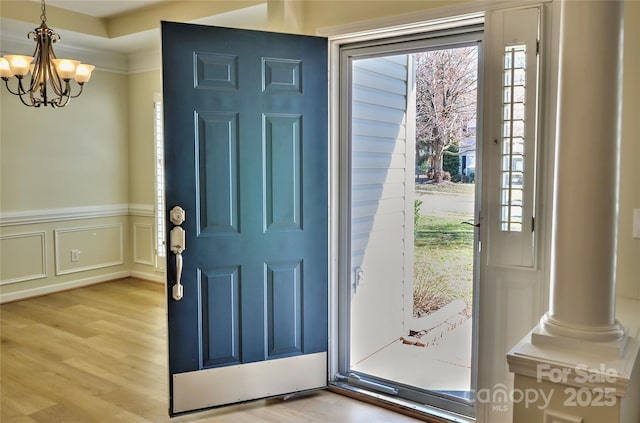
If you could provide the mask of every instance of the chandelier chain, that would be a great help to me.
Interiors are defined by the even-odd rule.
[[[42,12],[40,18],[42,22],[46,22],[46,9],[45,0],[41,0],[41,10]]]

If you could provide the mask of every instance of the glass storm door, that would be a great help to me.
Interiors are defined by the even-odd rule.
[[[389,395],[467,415],[475,414],[473,393],[476,381],[476,298],[479,227],[479,167],[478,94],[478,74],[482,32],[476,31],[446,39],[357,48],[344,51],[342,58],[348,73],[349,123],[350,260],[347,297],[349,322],[349,343],[343,381]]]

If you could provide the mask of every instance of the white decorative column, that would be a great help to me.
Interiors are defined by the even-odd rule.
[[[622,41],[623,1],[564,1],[562,5],[560,67],[557,131],[556,175],[553,222],[551,295],[549,312],[542,318],[542,328],[551,335],[603,342],[622,340],[625,332],[615,319],[615,261],[619,171],[622,64]]]
[[[563,0],[561,6],[556,157],[551,265],[551,285],[550,308],[537,327],[510,351],[507,357],[510,369],[515,374],[514,383],[514,403],[514,422],[621,423],[640,421],[640,407],[633,406],[640,391],[640,358],[639,322],[624,322],[630,326],[628,335],[616,319],[615,278],[619,176],[621,112],[623,1],[583,1]]]

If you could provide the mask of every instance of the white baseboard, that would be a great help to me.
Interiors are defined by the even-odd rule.
[[[132,277],[158,283],[165,283],[165,277],[164,273],[152,273],[137,271],[121,271],[102,275],[54,284],[36,288],[27,289],[6,294],[0,293],[0,304],[16,301],[39,296],[55,293],[78,288],[95,284],[128,277]]]
[[[153,273],[138,271],[130,271],[130,276],[136,278],[145,280],[153,282],[164,283],[166,282],[166,277],[164,273]]]
[[[89,278],[77,279],[72,281],[57,283],[52,285],[42,286],[37,288],[25,289],[21,291],[11,292],[7,294],[0,293],[0,304],[8,303],[13,301],[26,300],[24,299],[60,292],[104,282],[131,277],[141,279],[152,282],[165,283],[165,277],[163,273],[152,273],[144,272],[123,270],[125,271],[110,273]]]
[[[103,282],[129,277],[132,272],[126,271],[121,271],[112,273],[86,278],[44,286],[43,287],[33,288],[5,294],[0,293],[0,304],[49,294],[77,288],[91,285]]]

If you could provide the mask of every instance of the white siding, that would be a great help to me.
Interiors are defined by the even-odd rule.
[[[407,196],[413,197],[413,185],[408,183],[408,178],[413,178],[413,157],[414,139],[407,140],[411,125],[407,128],[408,77],[410,57],[406,55],[355,60],[352,69],[352,118],[351,122],[352,164],[351,254],[352,283],[358,286],[352,290],[351,317],[351,362],[356,370],[359,361],[401,336],[403,329],[405,281],[407,277],[405,266],[405,253],[408,229],[412,232],[414,227],[407,228],[407,218],[413,219],[413,209],[406,210]],[[408,283],[412,283],[412,271],[408,272]]]

